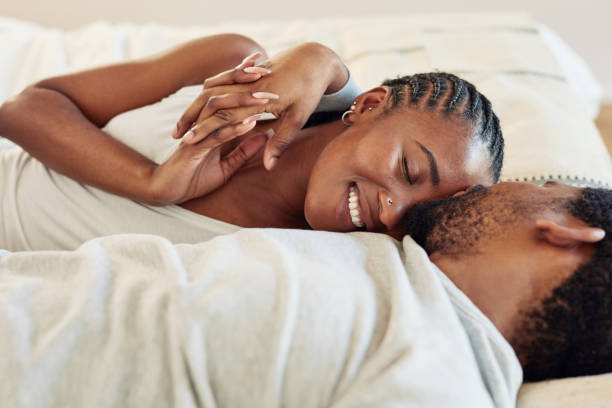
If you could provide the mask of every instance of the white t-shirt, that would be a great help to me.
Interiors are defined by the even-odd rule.
[[[237,231],[239,227],[191,212],[176,205],[154,207],[110,194],[96,188],[81,184],[50,169],[21,149],[13,148],[0,152],[0,189],[2,196],[0,215],[3,222],[0,227],[0,248],[12,251],[33,250],[75,249],[84,242],[95,237],[121,233],[140,233],[161,235],[176,243],[192,243],[204,241],[218,235]],[[195,99],[202,87],[187,87],[157,103],[120,114],[111,120],[103,130],[142,154],[159,163],[163,162],[173,151],[180,142],[171,138],[171,131],[182,111]]]
[[[12,251],[32,250],[75,249],[84,242],[96,237],[122,233],[139,233],[160,235],[175,243],[194,243],[204,241],[221,234],[237,231],[240,227],[192,212],[176,205],[154,207],[116,196],[95,188],[78,183],[48,168],[19,148],[0,151],[0,220],[0,248]],[[201,91],[201,86],[192,86],[184,88],[156,103],[123,113],[110,120],[103,130],[140,153],[158,163],[164,162],[173,152],[180,142],[170,136],[179,117]],[[325,96],[316,111],[338,109],[347,106],[360,90],[351,78],[343,88],[335,94]]]
[[[120,235],[92,240],[73,252],[42,252],[7,254],[0,261],[0,406],[21,407],[217,407],[313,408],[322,407],[514,408],[522,371],[512,349],[488,319],[429,260],[425,252],[408,237],[401,244],[383,234],[266,229],[245,229],[195,245],[174,245],[159,236]]]

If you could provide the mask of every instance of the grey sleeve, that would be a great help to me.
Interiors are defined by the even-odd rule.
[[[313,113],[329,111],[342,111],[348,109],[357,96],[361,93],[361,91],[347,67],[347,70],[349,78],[343,87],[333,94],[323,95],[318,106]]]

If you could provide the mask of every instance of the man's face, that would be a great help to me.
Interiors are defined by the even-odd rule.
[[[541,187],[530,183],[504,182],[488,188],[474,189],[464,195],[419,205],[406,215],[406,232],[425,249],[430,256],[436,252],[448,255],[458,255],[481,252],[485,246],[495,242],[500,243],[511,238],[511,231],[540,215],[547,213],[562,213],[565,202],[580,195],[582,188],[551,182],[545,184]]]

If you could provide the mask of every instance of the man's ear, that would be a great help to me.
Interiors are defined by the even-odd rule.
[[[553,221],[540,219],[536,221],[536,227],[543,238],[545,240],[552,245],[562,247],[568,247],[575,246],[586,243],[595,243],[601,240],[605,237],[605,232],[603,229],[586,226],[566,226],[558,224]]]

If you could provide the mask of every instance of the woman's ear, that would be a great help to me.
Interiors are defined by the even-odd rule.
[[[536,227],[543,239],[552,245],[562,247],[570,247],[588,243],[595,243],[601,240],[605,237],[605,232],[603,229],[586,226],[566,226],[558,224],[553,221],[540,219],[536,221]]]
[[[364,93],[357,97],[356,104],[354,111],[358,115],[384,108],[390,95],[390,88],[385,86],[379,86],[368,91]]]

